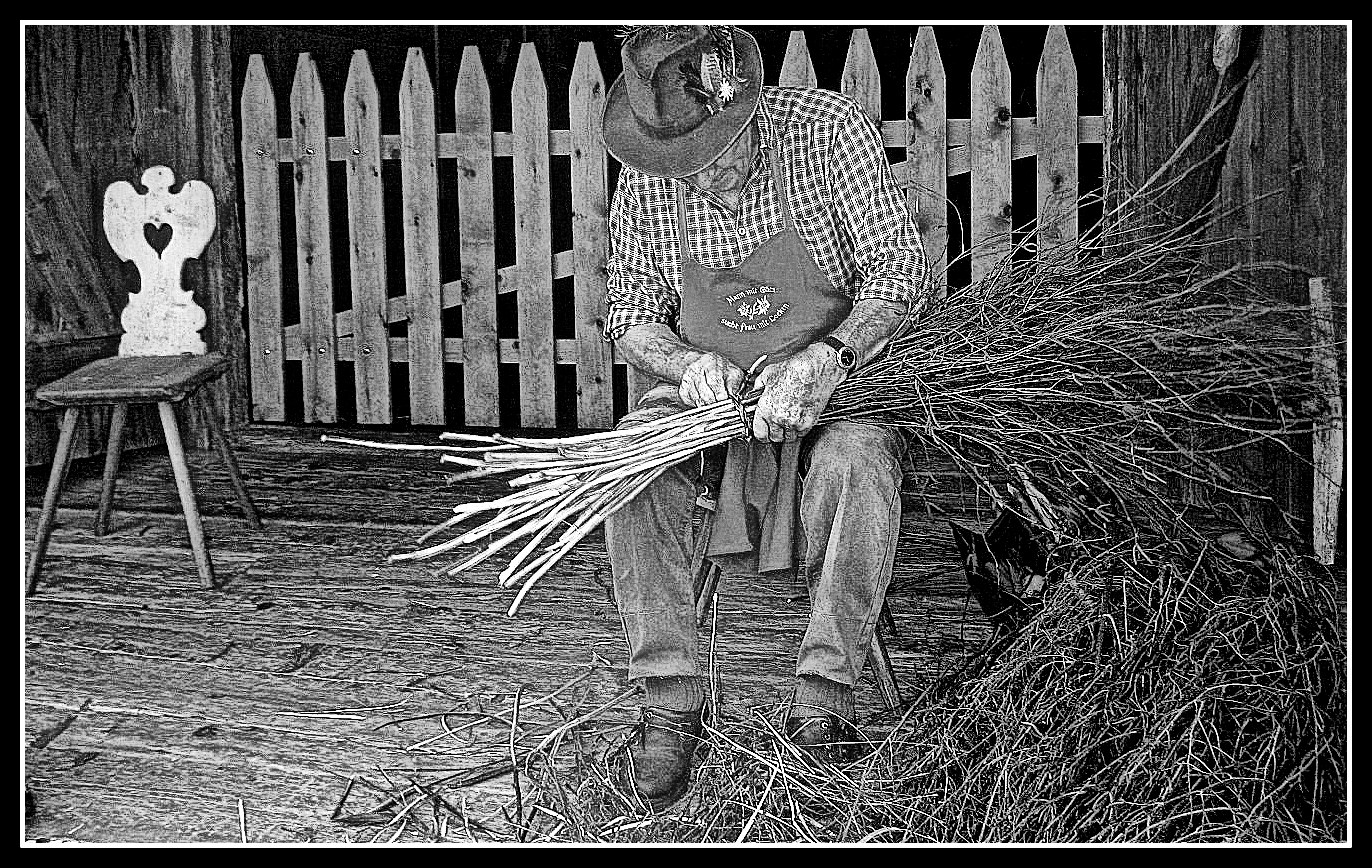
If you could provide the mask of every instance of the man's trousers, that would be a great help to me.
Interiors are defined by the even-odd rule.
[[[796,549],[811,601],[811,614],[798,654],[797,675],[817,675],[852,687],[862,671],[890,579],[901,515],[900,492],[906,436],[896,428],[857,422],[835,422],[818,426],[803,440],[800,458],[800,502]],[[691,563],[693,547],[692,518],[698,491],[700,460],[695,457],[671,467],[605,524],[613,574],[614,590],[630,650],[629,677],[698,675],[698,645]]]

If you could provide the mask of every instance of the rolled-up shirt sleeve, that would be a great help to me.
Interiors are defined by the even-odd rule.
[[[635,184],[636,172],[625,166],[619,178],[612,202],[609,223],[611,249],[607,265],[607,313],[603,335],[606,341],[617,341],[631,326],[648,323],[672,324],[677,314],[678,296],[668,283],[656,262],[651,242],[641,229],[645,225],[643,212]]]
[[[904,305],[909,313],[917,312],[927,300],[927,260],[917,229],[890,168],[879,133],[865,113],[855,106],[838,130],[829,159],[828,172],[841,230],[849,237],[861,281],[854,294],[854,302],[875,298]]]

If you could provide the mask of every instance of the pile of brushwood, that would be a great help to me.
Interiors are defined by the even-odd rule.
[[[1051,252],[1007,258],[995,272],[921,314],[916,327],[833,398],[829,418],[871,419],[908,427],[952,459],[991,496],[1038,527],[1050,549],[1050,570],[1041,610],[1015,633],[1000,632],[958,672],[929,687],[884,726],[871,720],[866,756],[846,768],[821,768],[804,761],[780,736],[780,713],[744,718],[717,708],[689,796],[664,814],[650,812],[616,778],[622,743],[576,760],[577,774],[547,755],[528,756],[526,769],[539,784],[522,838],[527,840],[828,841],[1330,841],[1346,837],[1346,647],[1335,578],[1289,540],[1254,529],[1217,545],[1213,527],[1238,524],[1243,500],[1271,500],[1241,475],[1236,457],[1256,442],[1280,445],[1320,424],[1325,410],[1311,388],[1310,310],[1263,297],[1258,266],[1229,267],[1199,220],[1169,225],[1136,197],[1085,240]],[[1210,508],[1183,507],[1199,493]]]
[[[921,310],[908,330],[834,395],[825,417],[903,425],[953,461],[1000,507],[1014,510],[1040,531],[1049,550],[1048,579],[1039,612],[1013,632],[1001,631],[958,672],[928,687],[873,737],[865,757],[844,768],[819,768],[802,761],[780,736],[778,717],[715,709],[690,794],[670,811],[656,815],[616,782],[622,742],[586,755],[559,739],[520,757],[525,789],[515,824],[521,840],[1215,841],[1321,841],[1346,837],[1346,647],[1334,579],[1288,539],[1249,528],[1252,544],[1217,546],[1213,528],[1245,513],[1244,503],[1273,499],[1242,474],[1242,455],[1259,443],[1282,449],[1323,423],[1327,411],[1312,384],[1310,310],[1265,296],[1262,272],[1281,263],[1231,266],[1228,246],[1207,234],[1205,215],[1176,224],[1138,195],[1109,211],[1096,229],[1054,250],[1017,250],[988,275]],[[463,504],[440,530],[482,514],[486,524],[425,551],[426,556],[471,543],[485,545],[467,564],[517,541],[523,546],[501,580],[522,586],[515,604],[559,557],[681,454],[739,435],[753,395],[630,431],[539,443],[497,436],[450,448],[472,476],[516,472],[514,495],[484,504]]]

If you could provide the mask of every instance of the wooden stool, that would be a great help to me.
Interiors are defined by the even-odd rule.
[[[868,656],[868,665],[887,711],[896,711],[903,701],[890,658],[880,631],[884,628],[894,632],[894,620],[887,605],[884,601],[878,621],[878,628],[873,634]],[[696,573],[696,609],[698,626],[705,626],[721,575],[721,568],[708,559]]]
[[[724,473],[725,447],[715,447],[703,454],[697,501],[692,520],[693,539],[691,569],[698,627],[704,626],[715,597],[722,571],[719,565],[705,555],[714,524],[716,499]],[[894,634],[894,619],[884,601],[876,629],[872,637],[868,658],[870,669],[888,711],[896,711],[903,701],[888,652],[880,632],[886,629]]]
[[[39,572],[53,528],[60,493],[70,462],[73,436],[82,407],[113,406],[100,500],[95,523],[95,534],[102,537],[108,530],[128,405],[157,403],[175,479],[202,585],[209,590],[215,587],[213,571],[175,413],[174,405],[196,397],[200,387],[218,378],[229,366],[229,360],[217,352],[204,355],[154,356],[119,356],[98,360],[36,391],[37,399],[65,409],[34,545],[26,573],[28,595],[36,590]],[[244,485],[230,444],[225,435],[208,391],[192,404],[200,409],[230,476],[232,486],[249,523],[257,529],[263,526]]]

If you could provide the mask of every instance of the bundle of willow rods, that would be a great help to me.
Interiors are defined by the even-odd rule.
[[[1289,449],[1286,435],[1309,430],[1319,409],[1311,385],[1308,309],[1264,298],[1250,280],[1268,265],[1216,267],[1223,243],[1206,238],[1204,215],[1179,225],[1154,217],[1144,198],[1136,197],[1079,240],[1046,251],[1015,250],[981,280],[921,309],[879,357],[858,371],[834,393],[820,421],[861,420],[905,427],[956,463],[995,502],[1025,511],[1061,540],[1173,524],[1184,488],[1272,500],[1236,474],[1224,456],[1263,441]],[[513,616],[533,585],[576,545],[669,466],[748,431],[755,394],[681,412],[635,428],[559,438],[443,434],[464,446],[417,447],[443,450],[443,460],[472,467],[456,479],[512,474],[513,493],[489,501],[460,504],[450,519],[419,538],[421,543],[481,515],[487,519],[466,531],[393,560],[421,560],[480,542],[485,546],[448,570],[452,575],[483,562],[518,541],[522,545],[499,577],[503,587],[521,586],[508,612]]]
[[[1208,492],[1271,499],[1235,473],[1233,454],[1261,441],[1289,451],[1288,435],[1310,431],[1322,411],[1312,387],[1308,308],[1265,297],[1257,284],[1265,271],[1286,272],[1282,262],[1219,267],[1226,244],[1206,237],[1203,217],[1178,225],[1149,219],[1145,202],[1134,200],[1129,210],[1081,241],[1045,251],[1018,250],[987,276],[926,310],[884,354],[835,391],[824,418],[880,422],[914,429],[927,445],[949,457],[997,501],[996,479],[1029,479],[1053,504],[1071,504],[1085,488],[1112,500],[1129,526],[1169,524],[1179,495],[1188,485]]]
[[[471,444],[463,446],[437,446],[375,443],[325,435],[324,441],[393,449],[442,451],[441,461],[474,468],[454,476],[455,481],[495,475],[516,474],[508,483],[516,491],[496,499],[459,504],[452,517],[419,537],[421,543],[474,517],[488,515],[482,522],[439,543],[412,552],[390,556],[392,561],[424,560],[470,544],[486,541],[483,548],[445,571],[451,576],[480,564],[518,541],[523,543],[497,579],[504,588],[521,587],[507,613],[513,617],[533,586],[583,539],[640,492],[669,466],[743,432],[744,413],[756,403],[755,394],[693,408],[637,427],[559,438],[527,438],[503,435],[441,434],[441,440]],[[536,555],[539,546],[561,528],[561,532]]]

